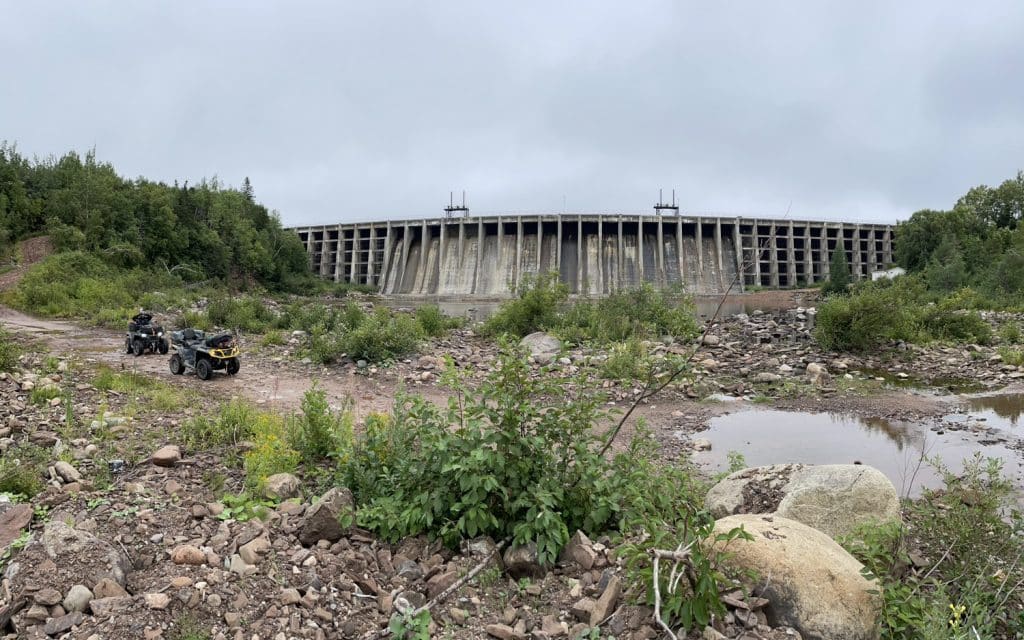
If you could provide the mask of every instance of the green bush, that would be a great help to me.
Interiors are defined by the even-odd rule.
[[[867,526],[841,543],[865,565],[866,575],[880,579],[884,601],[882,616],[882,638],[1012,638],[1024,635],[1024,614],[1021,609],[1024,586],[1017,567],[1024,556],[1024,520],[1016,503],[1014,485],[1002,476],[1001,461],[976,456],[964,462],[964,472],[954,475],[938,461],[930,461],[944,477],[944,488],[927,492],[905,510],[906,525]],[[927,567],[920,572],[907,573],[910,548],[927,560]]]
[[[384,308],[378,308],[372,315],[366,316],[360,325],[345,332],[340,339],[339,345],[354,360],[362,359],[371,362],[381,362],[397,358],[414,352],[422,339],[421,328],[414,318],[406,314],[394,314]]]
[[[12,371],[18,366],[21,349],[10,334],[0,326],[0,371]]]
[[[279,473],[295,473],[301,460],[300,453],[289,444],[290,436],[284,419],[273,414],[261,413],[256,418],[251,427],[253,442],[253,447],[244,453],[243,464],[246,476],[246,482],[249,487],[258,490],[262,488],[267,477]]]
[[[301,405],[301,412],[294,417],[291,430],[293,443],[308,461],[315,462],[328,457],[341,457],[349,451],[352,445],[354,420],[351,410],[350,402],[338,411],[332,410],[327,402],[326,393],[314,383],[313,387],[305,392]]]
[[[253,436],[253,426],[260,420],[263,413],[253,405],[241,399],[235,399],[221,405],[213,417],[200,416],[186,420],[181,426],[181,433],[184,443],[194,449],[201,449],[234,445]]]
[[[1010,321],[1000,326],[998,333],[1001,340],[1006,343],[1015,345],[1020,343],[1022,336],[1020,326],[1018,323]]]
[[[276,316],[260,298],[252,296],[235,296],[223,295],[212,299],[206,309],[206,314],[210,323],[214,326],[239,330],[250,333],[262,333],[269,329],[275,322]]]
[[[551,272],[534,277],[530,275],[525,276],[517,288],[517,297],[502,304],[498,311],[483,324],[482,331],[485,335],[496,336],[506,334],[517,337],[522,337],[532,332],[552,329],[558,325],[559,313],[562,306],[568,298],[568,287],[559,280],[557,273]]]
[[[424,335],[431,337],[438,337],[443,335],[452,329],[457,328],[461,323],[458,319],[447,317],[441,310],[438,305],[430,304],[417,308],[415,312],[415,317]]]
[[[651,359],[647,349],[639,338],[633,337],[621,343],[613,344],[609,350],[606,359],[600,366],[600,375],[604,378],[612,380],[631,381],[644,379],[651,371]]]
[[[47,450],[32,445],[23,445],[10,448],[0,458],[0,493],[29,498],[34,496],[44,488],[45,466],[49,459]]]
[[[931,339],[943,341],[970,342],[986,345],[992,341],[992,329],[980,316],[976,311],[960,311],[940,306],[925,307],[919,316],[924,339]]]
[[[851,295],[830,298],[819,306],[816,320],[815,337],[824,349],[838,351],[863,351],[893,339],[913,340],[918,333],[913,312],[899,294],[899,289],[892,287],[876,287],[863,289]]]
[[[587,341],[599,343],[618,342],[634,337],[656,339],[666,335],[680,339],[691,339],[699,333],[693,304],[690,299],[677,294],[679,300],[673,304],[666,292],[656,289],[647,282],[636,288],[618,291],[596,301],[581,300],[572,305],[563,315],[557,331],[564,338],[575,342]]]

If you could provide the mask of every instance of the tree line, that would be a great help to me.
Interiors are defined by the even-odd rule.
[[[216,179],[202,181],[198,185],[161,183],[141,178],[130,180],[119,176],[111,164],[98,161],[93,150],[83,156],[73,151],[58,158],[28,160],[14,146],[4,142],[0,144],[0,254],[8,252],[14,243],[29,236],[49,233],[58,251],[83,251],[100,256],[112,266],[124,268],[153,268],[173,272],[188,281],[234,278],[257,282],[275,288],[292,288],[309,278],[306,252],[296,235],[283,229],[277,214],[256,201],[248,177],[239,189],[223,187]]]
[[[949,211],[923,210],[914,213],[908,221],[899,224],[896,231],[896,258],[899,265],[924,278],[930,291],[948,293],[968,286],[998,301],[1019,305],[1024,286],[1024,172],[1019,171],[1015,177],[1006,180],[997,187],[979,186],[970,189]]]

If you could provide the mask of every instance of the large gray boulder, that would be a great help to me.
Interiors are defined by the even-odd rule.
[[[524,337],[520,342],[520,346],[526,349],[531,356],[553,356],[561,350],[562,346],[561,341],[557,338],[544,332],[534,332]]]
[[[727,476],[712,487],[705,498],[705,507],[715,519],[739,513],[771,513],[776,509],[792,474],[804,466],[799,464],[777,464],[772,465],[742,469]]]
[[[303,545],[310,546],[322,539],[332,542],[339,540],[351,526],[351,522],[343,523],[342,518],[350,519],[354,511],[354,501],[351,491],[344,487],[336,487],[329,490],[313,503],[307,512],[301,523],[298,538]]]
[[[805,467],[793,473],[785,490],[785,494],[776,511],[777,515],[802,522],[835,538],[852,534],[862,525],[874,522],[901,520],[900,501],[894,485],[880,470],[864,465],[820,465]]]
[[[750,468],[731,474],[711,488],[705,499],[705,506],[715,519],[741,513],[772,513],[801,522],[836,538],[854,533],[858,527],[867,523],[900,520],[900,502],[895,487],[881,471],[865,465],[816,465],[784,464]]]
[[[877,624],[881,603],[878,584],[861,576],[862,565],[832,539],[823,533],[799,522],[773,515],[742,514],[730,516],[716,521],[713,535],[722,534],[740,526],[754,539],[712,542],[716,549],[727,551],[726,564],[736,569],[754,572],[758,577],[752,588],[760,595],[771,602],[764,610],[772,626],[790,626],[798,630],[805,640],[876,640],[879,636]]]
[[[54,576],[54,585],[65,589],[63,574],[68,573],[67,579],[74,577],[85,586],[90,588],[105,579],[109,579],[124,587],[126,576],[131,570],[131,563],[122,551],[87,532],[75,529],[61,520],[51,520],[44,528],[39,541],[46,555],[57,565],[60,576]],[[75,576],[71,576],[71,567]]]

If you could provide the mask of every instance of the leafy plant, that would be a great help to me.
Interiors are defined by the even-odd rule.
[[[268,517],[270,508],[275,504],[271,501],[262,499],[246,492],[236,494],[225,494],[220,500],[224,508],[216,517],[221,520],[233,520],[239,522],[244,522],[254,519],[264,520]]]
[[[414,615],[412,609],[393,616],[390,621],[388,629],[391,633],[392,640],[430,640],[429,628],[432,621],[429,609],[425,609]]]
[[[17,367],[21,350],[10,334],[2,328],[0,328],[0,371],[12,371]]]
[[[497,312],[486,321],[482,328],[484,335],[498,336],[506,333],[517,338],[536,331],[550,329],[558,325],[558,315],[560,308],[568,298],[568,287],[560,281],[557,273],[551,272],[535,276],[528,274],[522,279],[516,288],[516,298],[503,303]]]
[[[437,337],[445,334],[450,330],[458,327],[461,323],[458,319],[448,317],[443,313],[438,305],[431,304],[422,306],[416,309],[415,313],[415,317],[424,335],[431,337]]]

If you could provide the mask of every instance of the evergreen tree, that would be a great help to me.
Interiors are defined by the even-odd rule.
[[[851,281],[851,277],[845,251],[840,242],[832,253],[830,264],[829,279],[823,287],[822,291],[825,295],[845,293]]]

